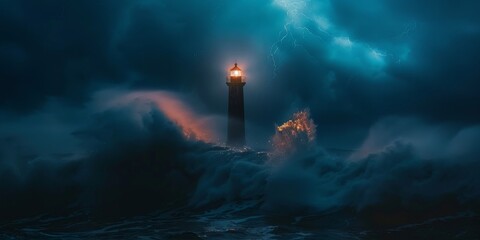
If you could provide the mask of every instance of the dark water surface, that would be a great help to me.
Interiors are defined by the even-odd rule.
[[[93,220],[87,213],[81,212],[64,217],[56,217],[44,215],[33,218],[25,218],[2,224],[0,228],[0,239],[480,239],[480,217],[470,212],[459,213],[455,215],[429,219],[424,221],[390,227],[386,228],[367,226],[354,217],[349,217],[339,213],[328,213],[321,215],[301,216],[293,217],[256,215],[254,208],[234,204],[216,209],[199,213],[190,212],[181,209],[177,210],[127,218],[113,221]]]

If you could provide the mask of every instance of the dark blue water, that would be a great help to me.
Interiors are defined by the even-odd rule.
[[[179,209],[174,211],[160,212],[140,216],[118,219],[113,221],[95,220],[85,212],[78,212],[64,217],[47,215],[21,219],[1,224],[0,229],[0,239],[480,239],[480,218],[472,212],[464,212],[453,215],[429,219],[423,221],[386,228],[367,226],[357,217],[334,212],[320,215],[298,216],[268,216],[257,213],[254,206],[232,204],[221,208],[202,212],[194,212]]]

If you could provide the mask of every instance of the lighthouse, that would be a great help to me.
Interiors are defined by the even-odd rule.
[[[237,65],[237,63],[235,63],[233,68],[230,69],[229,75],[226,83],[228,87],[229,91],[228,98],[228,124],[227,141],[227,145],[231,146],[240,147],[246,145],[245,134],[244,107],[244,102],[243,87],[246,85],[244,76],[242,75],[242,71]]]

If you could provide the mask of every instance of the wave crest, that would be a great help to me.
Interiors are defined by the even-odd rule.
[[[271,140],[273,148],[273,154],[278,157],[279,156],[286,156],[292,154],[296,152],[300,149],[310,148],[315,143],[316,135],[316,126],[313,120],[310,116],[310,112],[308,109],[304,109],[293,114],[291,119],[281,125],[276,127],[276,131],[274,135]]]

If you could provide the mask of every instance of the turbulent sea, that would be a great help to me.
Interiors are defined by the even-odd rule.
[[[0,239],[480,239],[480,165],[478,148],[474,146],[457,148],[456,141],[465,142],[461,134],[449,143],[451,147],[428,158],[419,143],[403,140],[394,141],[381,148],[371,149],[365,154],[327,150],[315,142],[313,124],[306,114],[295,115],[293,120],[279,127],[272,140],[272,150],[260,151],[247,148],[235,149],[190,139],[158,109],[150,108],[141,114],[121,108],[102,112],[90,126],[74,133],[75,138],[83,139],[83,154],[45,157],[15,155],[9,147],[0,148]],[[475,130],[466,135],[470,139],[480,131]]]
[[[429,201],[412,199],[399,201],[383,195],[398,193],[398,197],[407,194],[400,189],[385,188],[371,182],[362,187],[373,187],[380,200],[368,195],[368,189],[354,190],[349,181],[363,182],[370,167],[366,161],[349,166],[338,163],[318,164],[313,156],[307,156],[294,164],[269,162],[267,153],[248,150],[233,150],[221,147],[202,149],[207,156],[208,166],[188,166],[191,176],[196,176],[193,186],[179,175],[173,174],[175,181],[183,182],[160,193],[147,188],[145,194],[122,194],[133,189],[118,189],[109,193],[116,197],[109,202],[83,208],[69,205],[59,211],[56,207],[44,205],[53,211],[34,216],[10,219],[0,224],[0,239],[479,239],[480,219],[475,205],[465,202],[463,206],[446,196],[436,196]],[[417,181],[418,185],[432,177],[428,166],[422,166]],[[398,174],[400,166],[384,167],[388,174]],[[175,194],[170,191],[186,193],[170,201],[162,201]],[[142,207],[143,202],[150,194],[159,202],[145,201],[148,206]],[[31,204],[43,199],[30,199]],[[395,161],[409,161],[404,158]],[[382,182],[387,179],[375,179]],[[430,187],[424,191],[433,191]]]

